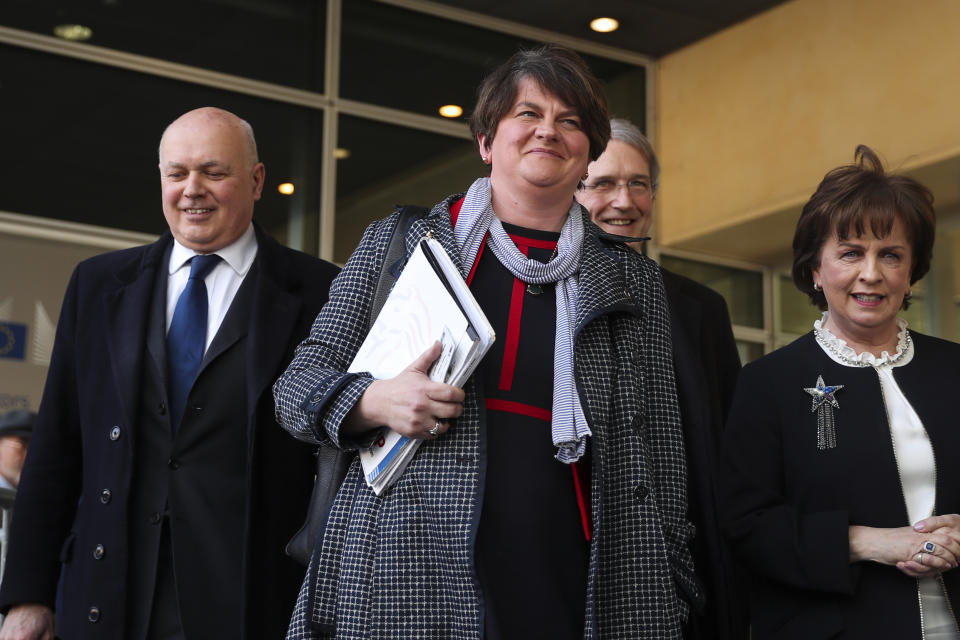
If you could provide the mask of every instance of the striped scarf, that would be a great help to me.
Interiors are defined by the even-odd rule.
[[[551,432],[553,444],[559,449],[555,458],[564,463],[575,463],[585,452],[587,436],[592,435],[581,407],[574,374],[574,336],[577,301],[577,276],[580,264],[584,230],[578,204],[573,200],[567,219],[561,230],[556,257],[546,264],[522,254],[507,234],[492,208],[490,180],[485,177],[476,180],[467,192],[458,216],[454,232],[460,252],[465,278],[474,263],[484,238],[489,238],[488,244],[495,257],[516,277],[526,283],[556,283],[556,321]]]

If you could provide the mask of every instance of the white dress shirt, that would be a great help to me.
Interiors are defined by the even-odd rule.
[[[222,260],[209,272],[204,281],[207,289],[208,301],[207,331],[204,352],[209,347],[243,281],[253,264],[258,250],[257,240],[251,224],[240,238],[214,253],[220,256]],[[189,261],[198,253],[183,246],[175,239],[171,253],[168,269],[168,280],[166,304],[166,331],[169,331],[178,300],[188,281],[190,270]]]

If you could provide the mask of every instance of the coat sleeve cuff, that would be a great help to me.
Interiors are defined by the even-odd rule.
[[[363,441],[340,439],[340,429],[347,416],[374,380],[369,374],[352,373],[341,376],[334,384],[324,384],[314,390],[300,406],[307,416],[315,437],[319,443],[328,442],[340,449],[354,449],[363,445]]]
[[[843,593],[853,593],[854,580],[857,573],[852,567],[849,555],[849,517],[846,511],[840,510],[805,514],[800,521],[801,533],[801,557],[811,559],[818,558],[818,560],[804,563],[807,573],[807,582],[812,589]]]

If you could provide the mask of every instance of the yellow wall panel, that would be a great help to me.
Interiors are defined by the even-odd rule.
[[[658,241],[665,246],[682,246],[684,242],[738,224],[802,205],[828,169],[851,160],[856,143],[871,145],[893,167],[915,169],[960,156],[960,3],[956,0],[793,0],[668,56],[658,62],[656,141],[663,169],[662,189],[658,197]],[[789,243],[789,238],[757,238],[757,242]]]

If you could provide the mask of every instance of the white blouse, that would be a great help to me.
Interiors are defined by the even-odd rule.
[[[842,340],[825,328],[829,312],[824,312],[822,318],[814,322],[814,330],[818,344],[831,359],[841,365],[855,367],[872,367],[878,375],[889,424],[897,466],[906,504],[910,525],[933,515],[936,495],[936,462],[930,440],[919,417],[894,379],[893,370],[912,361],[915,350],[904,319],[897,319],[899,328],[897,351],[892,355],[884,350],[879,358],[868,352],[858,354]],[[957,625],[953,619],[940,580],[934,576],[918,579],[924,637],[928,640],[958,640]]]

